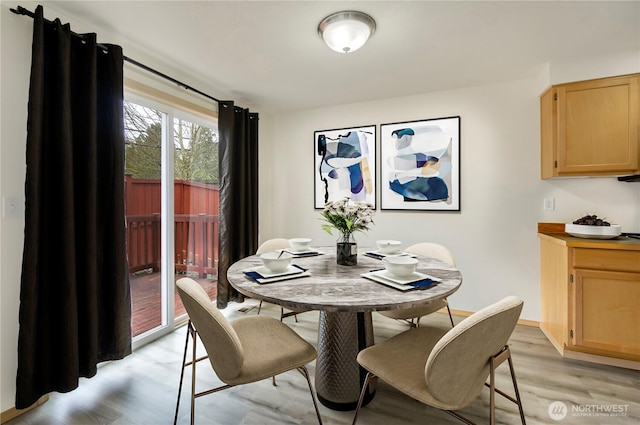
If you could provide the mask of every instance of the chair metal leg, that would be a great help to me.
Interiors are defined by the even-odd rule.
[[[451,311],[447,302],[447,309],[451,324],[452,327],[456,326],[455,325],[453,320]]]
[[[187,332],[185,340],[185,346],[183,356],[183,360],[180,380],[180,384],[174,419],[174,425],[176,425],[178,414],[184,375],[184,371],[187,366],[192,366],[191,404],[191,416],[190,423],[193,425],[195,418],[195,400],[199,395],[195,393],[195,385],[196,379],[195,375],[196,363],[200,361],[208,358],[208,356],[202,356],[196,359],[197,339],[197,332],[190,320],[187,325]],[[189,335],[192,339],[192,358],[190,361],[186,361],[188,347]]]
[[[516,378],[511,355],[509,353],[508,362],[512,379],[517,402],[521,419],[522,425],[526,425],[526,422],[522,402],[517,385]]]
[[[195,329],[192,326],[193,331],[192,332],[192,359],[191,363],[192,369],[191,397],[191,407],[190,424],[194,425],[195,419],[195,395],[196,373],[196,362],[197,364],[196,355],[196,347],[197,349]]]
[[[415,318],[410,318],[412,319],[394,319],[397,321],[403,324],[404,324],[408,325],[411,329],[417,327],[418,327],[420,318],[417,318],[418,319],[416,323]]]
[[[319,410],[316,398],[316,396],[311,383],[309,374],[308,370],[305,365],[300,367],[296,369],[306,378],[314,406],[316,413],[319,425],[322,425],[322,421]]]
[[[494,360],[495,360],[495,356],[490,358],[490,419],[490,425],[495,425],[495,370],[496,366]]]
[[[478,425],[466,418],[458,414],[454,411],[448,410],[443,410],[447,413],[452,416],[456,418],[467,425]]]
[[[258,307],[257,314],[258,316],[260,313],[263,302],[262,300],[261,300]]]
[[[296,323],[298,322],[297,315],[297,313],[292,311],[293,312],[286,313],[285,314],[284,309],[285,308],[281,307],[281,316],[280,321],[282,322],[284,318],[289,317],[293,315]]]
[[[360,395],[357,406],[352,425],[355,425],[358,417],[359,411],[361,407],[365,397],[367,391],[371,382],[377,381],[378,377],[371,372],[367,372]]]
[[[494,393],[498,393],[518,406],[521,419],[522,425],[526,425],[526,420],[524,414],[523,406],[517,385],[512,359],[509,347],[507,344],[499,353],[490,358],[490,384],[484,384],[489,387],[491,392],[490,409],[490,421],[491,425],[494,424],[495,397]],[[513,384],[514,386],[515,398],[507,394],[495,387],[495,369],[506,360],[508,361]]]
[[[191,322],[189,321],[187,325],[187,330],[186,334],[184,350],[180,377],[178,394],[177,399],[173,425],[177,425],[177,420],[179,409],[182,388],[184,375],[184,371],[186,364],[186,357],[187,353],[189,336],[191,331]]]

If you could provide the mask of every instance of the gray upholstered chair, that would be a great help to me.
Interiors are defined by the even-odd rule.
[[[523,425],[525,420],[522,404],[518,390],[510,351],[507,343],[515,327],[524,302],[516,296],[509,296],[494,304],[481,310],[466,318],[453,328],[424,326],[408,330],[380,343],[362,350],[357,357],[358,363],[368,371],[353,422],[355,425],[363,399],[371,382],[379,378],[403,393],[425,404],[443,410],[467,424],[474,424],[454,411],[469,406],[480,394],[484,385],[490,387],[490,424],[495,424],[495,392],[517,404]],[[497,367],[507,359],[515,392],[515,398],[495,388],[495,372]],[[489,384],[485,383],[489,376]]]
[[[192,378],[191,389],[191,424],[194,423],[196,398],[236,386],[266,379],[291,370],[296,369],[306,378],[316,412],[318,423],[322,423],[314,391],[306,365],[317,357],[315,348],[282,322],[267,316],[250,316],[228,321],[210,300],[206,292],[197,282],[190,278],[182,278],[176,282],[176,287],[189,317],[182,370],[174,420],[175,425],[177,420],[185,367],[190,365]],[[225,385],[209,390],[196,393],[196,363],[207,358],[216,374]],[[208,356],[196,358],[196,334],[201,339]],[[189,335],[192,339],[192,359],[187,361]]]
[[[454,323],[447,299],[445,298],[430,303],[426,305],[402,309],[398,309],[382,311],[378,313],[390,318],[405,322],[412,327],[418,327],[421,317],[432,313],[446,307],[450,320],[452,328]],[[409,246],[404,251],[415,255],[427,257],[432,257],[449,264],[455,267],[455,261],[453,256],[449,250],[444,246],[436,243],[424,242]]]
[[[273,238],[275,239],[270,239],[262,243],[257,250],[255,254],[262,254],[268,252],[284,249],[290,248],[290,244],[288,239],[280,238]],[[284,308],[280,306],[281,314],[280,321],[287,317],[294,316],[296,323],[297,321],[297,314],[302,313],[308,311],[303,309],[291,309],[286,312]],[[257,314],[261,314],[260,313],[263,303],[262,299],[258,306]]]

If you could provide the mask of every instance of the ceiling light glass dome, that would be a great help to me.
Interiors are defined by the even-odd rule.
[[[318,27],[318,32],[328,46],[333,50],[340,53],[349,53],[357,50],[363,46],[369,38],[375,32],[376,24],[373,18],[364,13],[356,11],[341,11],[328,16],[321,21]]]

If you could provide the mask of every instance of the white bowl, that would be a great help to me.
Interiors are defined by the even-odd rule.
[[[382,260],[384,264],[387,271],[393,275],[401,278],[410,276],[413,272],[414,273],[418,264],[418,260],[415,258],[407,256],[403,256],[399,257],[386,257]]]
[[[565,226],[565,232],[573,236],[581,238],[600,239],[611,239],[620,235],[622,231],[621,225],[600,226],[590,225],[579,225],[568,223]]]
[[[400,245],[401,247],[402,242],[394,240],[377,240],[376,243],[378,247],[379,252],[386,254],[393,254],[399,251]]]
[[[275,251],[262,254],[260,257],[265,267],[274,273],[284,272],[287,268],[291,262],[293,255],[287,252],[282,251]]]
[[[291,246],[291,249],[296,252],[301,252],[308,251],[310,248],[311,239],[309,238],[293,238],[288,240]]]

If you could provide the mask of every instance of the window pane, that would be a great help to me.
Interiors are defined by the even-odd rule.
[[[176,280],[186,275],[195,279],[204,287],[212,300],[216,299],[217,283],[219,203],[218,154],[218,135],[216,129],[182,119],[174,118],[174,210],[175,228],[174,232]],[[175,318],[186,313],[179,297],[176,292],[175,305]]]
[[[127,246],[132,298],[132,328],[134,337],[162,325],[162,310],[161,247],[161,170],[162,121],[164,113],[126,101],[124,107],[125,129],[125,192],[127,235]]]

